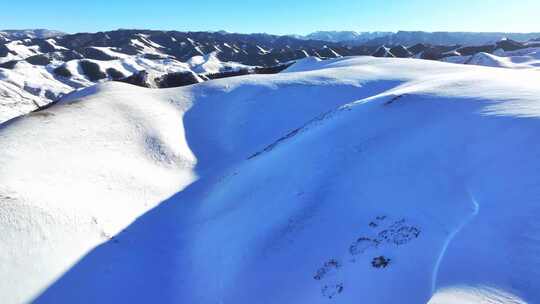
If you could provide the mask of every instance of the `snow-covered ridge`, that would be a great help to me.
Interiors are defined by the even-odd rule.
[[[527,48],[514,51],[509,51],[497,50],[492,54],[483,52],[468,56],[452,56],[444,58],[443,61],[455,63],[495,67],[515,69],[530,69],[540,71],[540,48],[535,47],[533,48]]]
[[[111,82],[85,89],[73,98],[0,126],[0,200],[0,282],[4,303],[93,303],[143,302],[178,303],[402,303],[535,303],[539,301],[540,247],[538,161],[540,146],[535,139],[540,127],[540,82],[536,71],[503,69],[408,59],[357,57],[319,61],[308,59],[280,74],[229,78],[173,89],[152,90]]]

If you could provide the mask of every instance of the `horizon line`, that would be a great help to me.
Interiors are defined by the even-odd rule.
[[[123,27],[112,29],[108,29],[93,31],[78,31],[72,32],[56,29],[41,27],[34,28],[19,28],[21,29],[14,28],[0,29],[0,31],[28,31],[43,30],[60,32],[66,34],[92,33],[107,32],[126,30],[137,31],[137,30],[146,31],[178,32],[185,33],[195,33],[199,32],[214,33],[223,32],[229,34],[237,34],[250,35],[261,34],[277,36],[307,36],[316,33],[332,32],[336,33],[343,32],[352,32],[360,34],[365,33],[387,33],[395,34],[401,32],[411,32],[434,33],[459,33],[482,34],[540,34],[540,31],[532,31],[528,32],[520,31],[466,31],[430,30],[381,30],[365,31],[345,29],[343,30],[318,30],[303,34],[294,33],[284,34],[280,34],[265,32],[235,32],[222,29],[220,30],[190,30],[168,29],[144,28],[123,28]]]

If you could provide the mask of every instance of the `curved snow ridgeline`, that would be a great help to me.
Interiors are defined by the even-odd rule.
[[[442,59],[442,61],[455,63],[485,66],[502,68],[519,69],[529,69],[537,71],[540,71],[540,48],[536,47],[527,48],[513,51],[503,51],[502,49],[496,50],[493,54],[481,52],[474,55],[466,56],[453,56]]]
[[[0,125],[0,293],[3,303],[281,303],[536,303],[540,301],[540,230],[539,179],[540,81],[535,71],[499,69],[416,60],[360,57],[304,62],[287,73],[228,78],[175,89],[150,90],[119,83],[107,83],[84,90],[58,104]]]

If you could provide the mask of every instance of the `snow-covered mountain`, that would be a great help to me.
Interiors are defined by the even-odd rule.
[[[376,32],[334,31],[319,31],[304,36],[300,35],[293,35],[293,37],[304,39],[309,39],[343,43],[350,46],[367,45],[375,46],[388,45],[398,45],[411,46],[420,43],[434,45],[482,45],[491,44],[502,39],[510,39],[520,41],[526,41],[539,38],[540,33],[514,33],[492,32],[430,32],[420,31]]]
[[[411,46],[419,43],[435,45],[482,45],[491,44],[502,39],[510,39],[520,41],[526,41],[540,37],[540,33],[513,33],[491,32],[435,32],[413,31],[398,31],[398,32],[380,37],[376,37],[364,43],[371,45],[398,45]]]
[[[55,31],[34,30],[12,32],[9,39],[0,40],[0,122],[19,116],[58,100],[62,96],[76,90],[104,81],[117,80],[148,87],[167,87],[187,85],[210,79],[254,73],[278,72],[293,61],[312,56],[323,58],[338,58],[344,56],[369,55],[380,57],[414,58],[483,64],[492,65],[489,60],[480,58],[485,52],[490,56],[498,52],[507,52],[540,47],[539,41],[521,42],[508,39],[499,40],[489,44],[469,46],[447,44],[459,33],[435,35],[441,45],[423,43],[413,44],[372,44],[373,38],[361,46],[344,42],[333,42],[310,39],[298,39],[286,36],[276,36],[265,34],[235,34],[224,32],[182,32],[168,31],[126,30],[92,33],[63,34]],[[386,33],[317,32],[318,39],[341,40],[330,36],[357,36],[357,41]],[[424,37],[426,33],[405,35],[406,32],[399,32],[399,36]],[[467,61],[478,54],[477,58]],[[399,40],[382,41],[394,42]]]
[[[460,303],[538,303],[540,299],[540,213],[538,181],[540,145],[536,139],[540,128],[540,79],[537,71],[493,68],[410,59],[355,57],[324,60],[308,57],[279,74],[227,78],[179,88],[152,90],[112,81],[73,93],[55,105],[0,125],[0,291],[3,303],[240,303]]]
[[[357,44],[363,43],[373,39],[387,36],[393,34],[392,32],[368,32],[346,31],[317,31],[304,36],[299,35],[294,36],[302,39],[306,39],[327,41],[334,42],[347,42]]]
[[[43,39],[57,37],[65,35],[66,33],[60,31],[44,29],[26,29],[24,30],[0,30],[0,41],[5,40],[10,40],[33,39],[38,38]]]
[[[0,42],[0,122],[28,112],[49,103],[74,90],[90,86],[102,81],[115,80],[132,77],[126,81],[133,83],[148,84],[148,81],[132,80],[144,78],[160,79],[189,76],[194,73],[195,78],[206,79],[250,73],[269,72],[264,68],[284,66],[292,60],[309,56],[332,57],[342,56],[327,42],[317,41],[307,41],[263,34],[244,35],[221,32],[176,32],[133,30],[118,30],[109,32],[57,35],[53,38],[26,38],[12,41],[14,33],[7,39]],[[23,31],[29,35],[46,35],[42,32]],[[162,81],[158,83],[185,84],[181,81]]]

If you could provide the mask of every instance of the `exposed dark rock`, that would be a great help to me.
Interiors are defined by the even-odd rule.
[[[418,43],[408,48],[409,52],[410,52],[414,55],[418,54],[422,52],[423,52],[428,49],[428,46],[424,45],[426,44]]]
[[[332,48],[328,47],[326,47],[316,51],[317,52],[319,57],[324,58],[336,58],[342,56],[342,55]]]
[[[0,45],[0,57],[6,57],[10,52],[10,51],[5,45],[1,44]]]
[[[246,75],[254,73],[254,71],[247,69],[240,69],[236,71],[220,72],[221,73],[204,74],[210,79],[215,79],[226,78],[230,77]]]
[[[96,49],[92,47],[87,47],[89,48],[84,48],[80,51],[84,58],[103,61],[108,61],[112,60],[119,59],[118,57],[114,57],[98,49]]]
[[[166,59],[170,57],[169,56],[157,54],[144,54],[143,57],[147,59],[156,60]]]
[[[481,46],[470,46],[458,48],[459,49],[455,50],[463,56],[468,56],[476,54],[482,52],[491,53],[496,49],[495,45],[485,45]]]
[[[257,74],[274,74],[279,73],[284,70],[291,66],[294,63],[287,63],[289,64],[284,64],[268,67],[257,67],[254,69],[254,73]]]
[[[439,60],[445,57],[452,56],[448,53],[455,50],[460,46],[429,46],[428,48],[423,51],[420,57],[420,58],[424,59],[435,60]]]
[[[179,87],[199,83],[203,81],[194,73],[190,72],[178,72],[176,73],[169,73],[164,75],[157,79],[157,83],[158,83],[160,88],[166,88]]]
[[[504,39],[506,40],[502,40],[496,43],[495,49],[502,49],[505,51],[513,51],[525,48],[528,47],[521,43],[520,43],[516,41],[508,39]]]
[[[13,69],[18,62],[17,60],[13,60],[3,63],[0,64],[0,68],[11,69]]]
[[[413,56],[413,54],[405,47],[401,45],[397,45],[399,46],[392,47],[389,51],[393,56],[400,58],[408,58]]]
[[[53,72],[57,75],[60,76],[67,78],[71,77],[72,75],[70,71],[64,66],[66,65],[62,65],[56,68],[55,68]]]
[[[115,80],[119,80],[126,77],[123,73],[113,68],[108,68],[106,71],[107,75],[112,79]]]
[[[56,51],[55,47],[48,41],[47,40],[39,39],[33,39],[27,44],[30,45],[37,45],[39,48],[40,52],[45,53],[53,52]]]
[[[130,76],[126,77],[127,78],[119,79],[118,81],[131,84],[133,85],[150,88],[151,87],[157,87],[154,83],[150,83],[150,80],[154,81],[152,80],[154,79],[149,79],[149,73],[146,71],[141,71],[136,73],[135,73]]]
[[[46,55],[35,55],[24,59],[30,64],[43,66],[48,65],[50,62],[51,64],[51,59]]]
[[[375,52],[371,54],[371,56],[378,57],[395,57],[390,51],[388,48],[383,45],[384,46],[379,47]]]
[[[141,71],[130,76],[119,80],[119,81],[139,86],[151,88],[166,88],[179,87],[199,83],[203,81],[199,76],[189,71],[183,72],[170,73],[161,75],[157,75],[146,71]]]
[[[100,69],[99,65],[93,62],[86,60],[81,60],[80,62],[80,66],[84,75],[91,81],[96,81],[107,78],[107,75]]]
[[[109,72],[106,72],[115,80],[139,86],[153,88],[162,88],[179,87],[199,83],[203,81],[246,75],[253,74],[273,74],[281,72],[294,63],[287,63],[269,67],[256,67],[252,69],[242,69],[217,73],[200,75],[190,72],[181,72],[162,74],[149,73],[148,71],[142,71],[135,73],[128,77],[122,78],[113,78]]]

